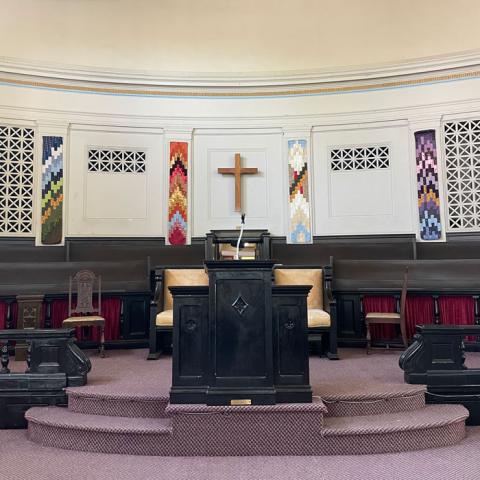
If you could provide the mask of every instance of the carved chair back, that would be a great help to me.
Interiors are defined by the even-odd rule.
[[[91,270],[79,270],[74,276],[70,276],[69,287],[69,317],[72,313],[87,314],[91,314],[96,313],[101,316],[101,275],[96,276]],[[93,296],[95,284],[95,280],[97,280],[98,294],[98,307],[93,307]],[[72,307],[72,289],[74,283],[76,287],[77,297],[77,303],[74,309]]]

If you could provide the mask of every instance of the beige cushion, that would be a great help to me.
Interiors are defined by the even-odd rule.
[[[400,314],[392,312],[392,313],[386,312],[388,313],[380,312],[371,312],[367,314],[366,315],[366,320],[377,319],[400,319]]]
[[[172,286],[185,286],[208,285],[208,276],[203,269],[165,269],[164,274],[164,310],[173,310],[173,298],[168,288]]]
[[[104,322],[105,320],[103,317],[99,316],[92,315],[90,316],[78,316],[70,317],[64,320],[63,319],[62,325],[65,325],[78,323],[83,322],[83,323],[88,322]]]
[[[309,328],[322,327],[330,327],[331,321],[329,313],[323,310],[319,309],[307,309],[308,325]]]
[[[396,322],[400,323],[400,315],[399,313],[389,312],[370,312],[365,315],[365,320],[369,322],[379,321],[377,322],[379,323],[383,322],[382,321],[390,323],[395,323]]]
[[[173,326],[173,311],[174,310],[170,309],[161,312],[157,314],[156,319],[156,326]]]
[[[275,280],[275,284],[280,285],[312,285],[312,287],[307,298],[307,305],[309,309],[323,309],[323,273],[322,269],[311,269],[307,268],[303,269],[287,269],[277,268],[274,270]]]

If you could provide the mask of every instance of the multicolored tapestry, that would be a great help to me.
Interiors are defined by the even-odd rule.
[[[187,232],[188,228],[187,218],[188,194],[188,142],[177,142],[171,141],[169,147],[170,156],[169,169],[169,194],[168,217],[168,233],[167,242],[172,245],[186,245],[188,238]]]
[[[312,238],[310,212],[308,182],[308,161],[307,142],[304,138],[303,140],[288,140],[289,194],[290,213],[289,232],[287,242],[295,244],[312,243]]]
[[[436,145],[435,130],[415,131],[416,159],[417,187],[420,228],[420,238],[423,240],[440,240],[442,232],[440,210],[440,204],[439,185],[437,161],[437,150]]]
[[[63,137],[51,136],[43,136],[42,173],[41,221],[41,243],[44,245],[56,245],[62,243],[63,233],[62,225],[63,223],[63,202],[64,198],[63,189]]]

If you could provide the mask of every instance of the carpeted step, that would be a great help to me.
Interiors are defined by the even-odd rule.
[[[441,447],[455,444],[465,437],[465,421],[468,416],[468,410],[460,405],[432,405],[416,411],[377,415],[345,417],[330,417],[324,419],[323,437],[325,441],[321,453],[330,455],[347,454],[363,454],[386,453]]]
[[[377,415],[388,413],[405,412],[421,409],[425,407],[425,397],[426,387],[421,385],[383,384],[372,384],[372,383],[356,385],[349,384],[342,387],[342,384],[322,384],[317,390],[328,411],[324,416],[333,417]]]
[[[169,401],[168,396],[164,394],[129,392],[108,392],[93,388],[67,388],[68,402],[68,409],[73,412],[94,415],[137,418],[158,418],[165,417],[165,409]]]
[[[64,408],[58,407],[35,407],[28,410],[25,415],[28,422],[28,435],[30,440],[41,445],[71,450],[138,455],[172,455],[172,424],[170,419],[164,418],[128,418],[74,413]]]
[[[441,447],[457,443],[465,437],[465,421],[469,412],[461,405],[434,405],[410,412],[365,416],[322,418],[324,407],[318,400],[312,404],[285,404],[270,406],[232,407],[211,407],[200,405],[171,405],[166,409],[171,418],[134,418],[112,417],[74,413],[59,407],[35,407],[27,411],[26,416],[29,423],[29,439],[42,445],[72,450],[139,455],[178,456],[266,456],[289,455],[341,455],[387,453]]]

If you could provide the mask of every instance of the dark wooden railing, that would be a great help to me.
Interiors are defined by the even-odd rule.
[[[69,387],[85,385],[87,381],[87,375],[91,368],[90,360],[78,347],[74,341],[74,329],[35,329],[21,330],[12,329],[8,330],[0,330],[1,362],[0,377],[0,428],[26,428],[24,412],[33,406],[58,405],[67,405],[67,400],[65,388]],[[11,371],[10,365],[9,346],[14,340],[18,344],[23,342],[27,345],[26,368],[24,373],[16,373]]]
[[[480,425],[480,368],[466,368],[465,363],[465,349],[464,340],[465,336],[480,336],[480,325],[459,326],[439,325],[430,325],[418,326],[413,343],[404,351],[399,360],[399,365],[404,371],[404,378],[407,383],[427,385],[426,399],[428,403],[462,404],[471,412],[467,423],[471,425]]]

